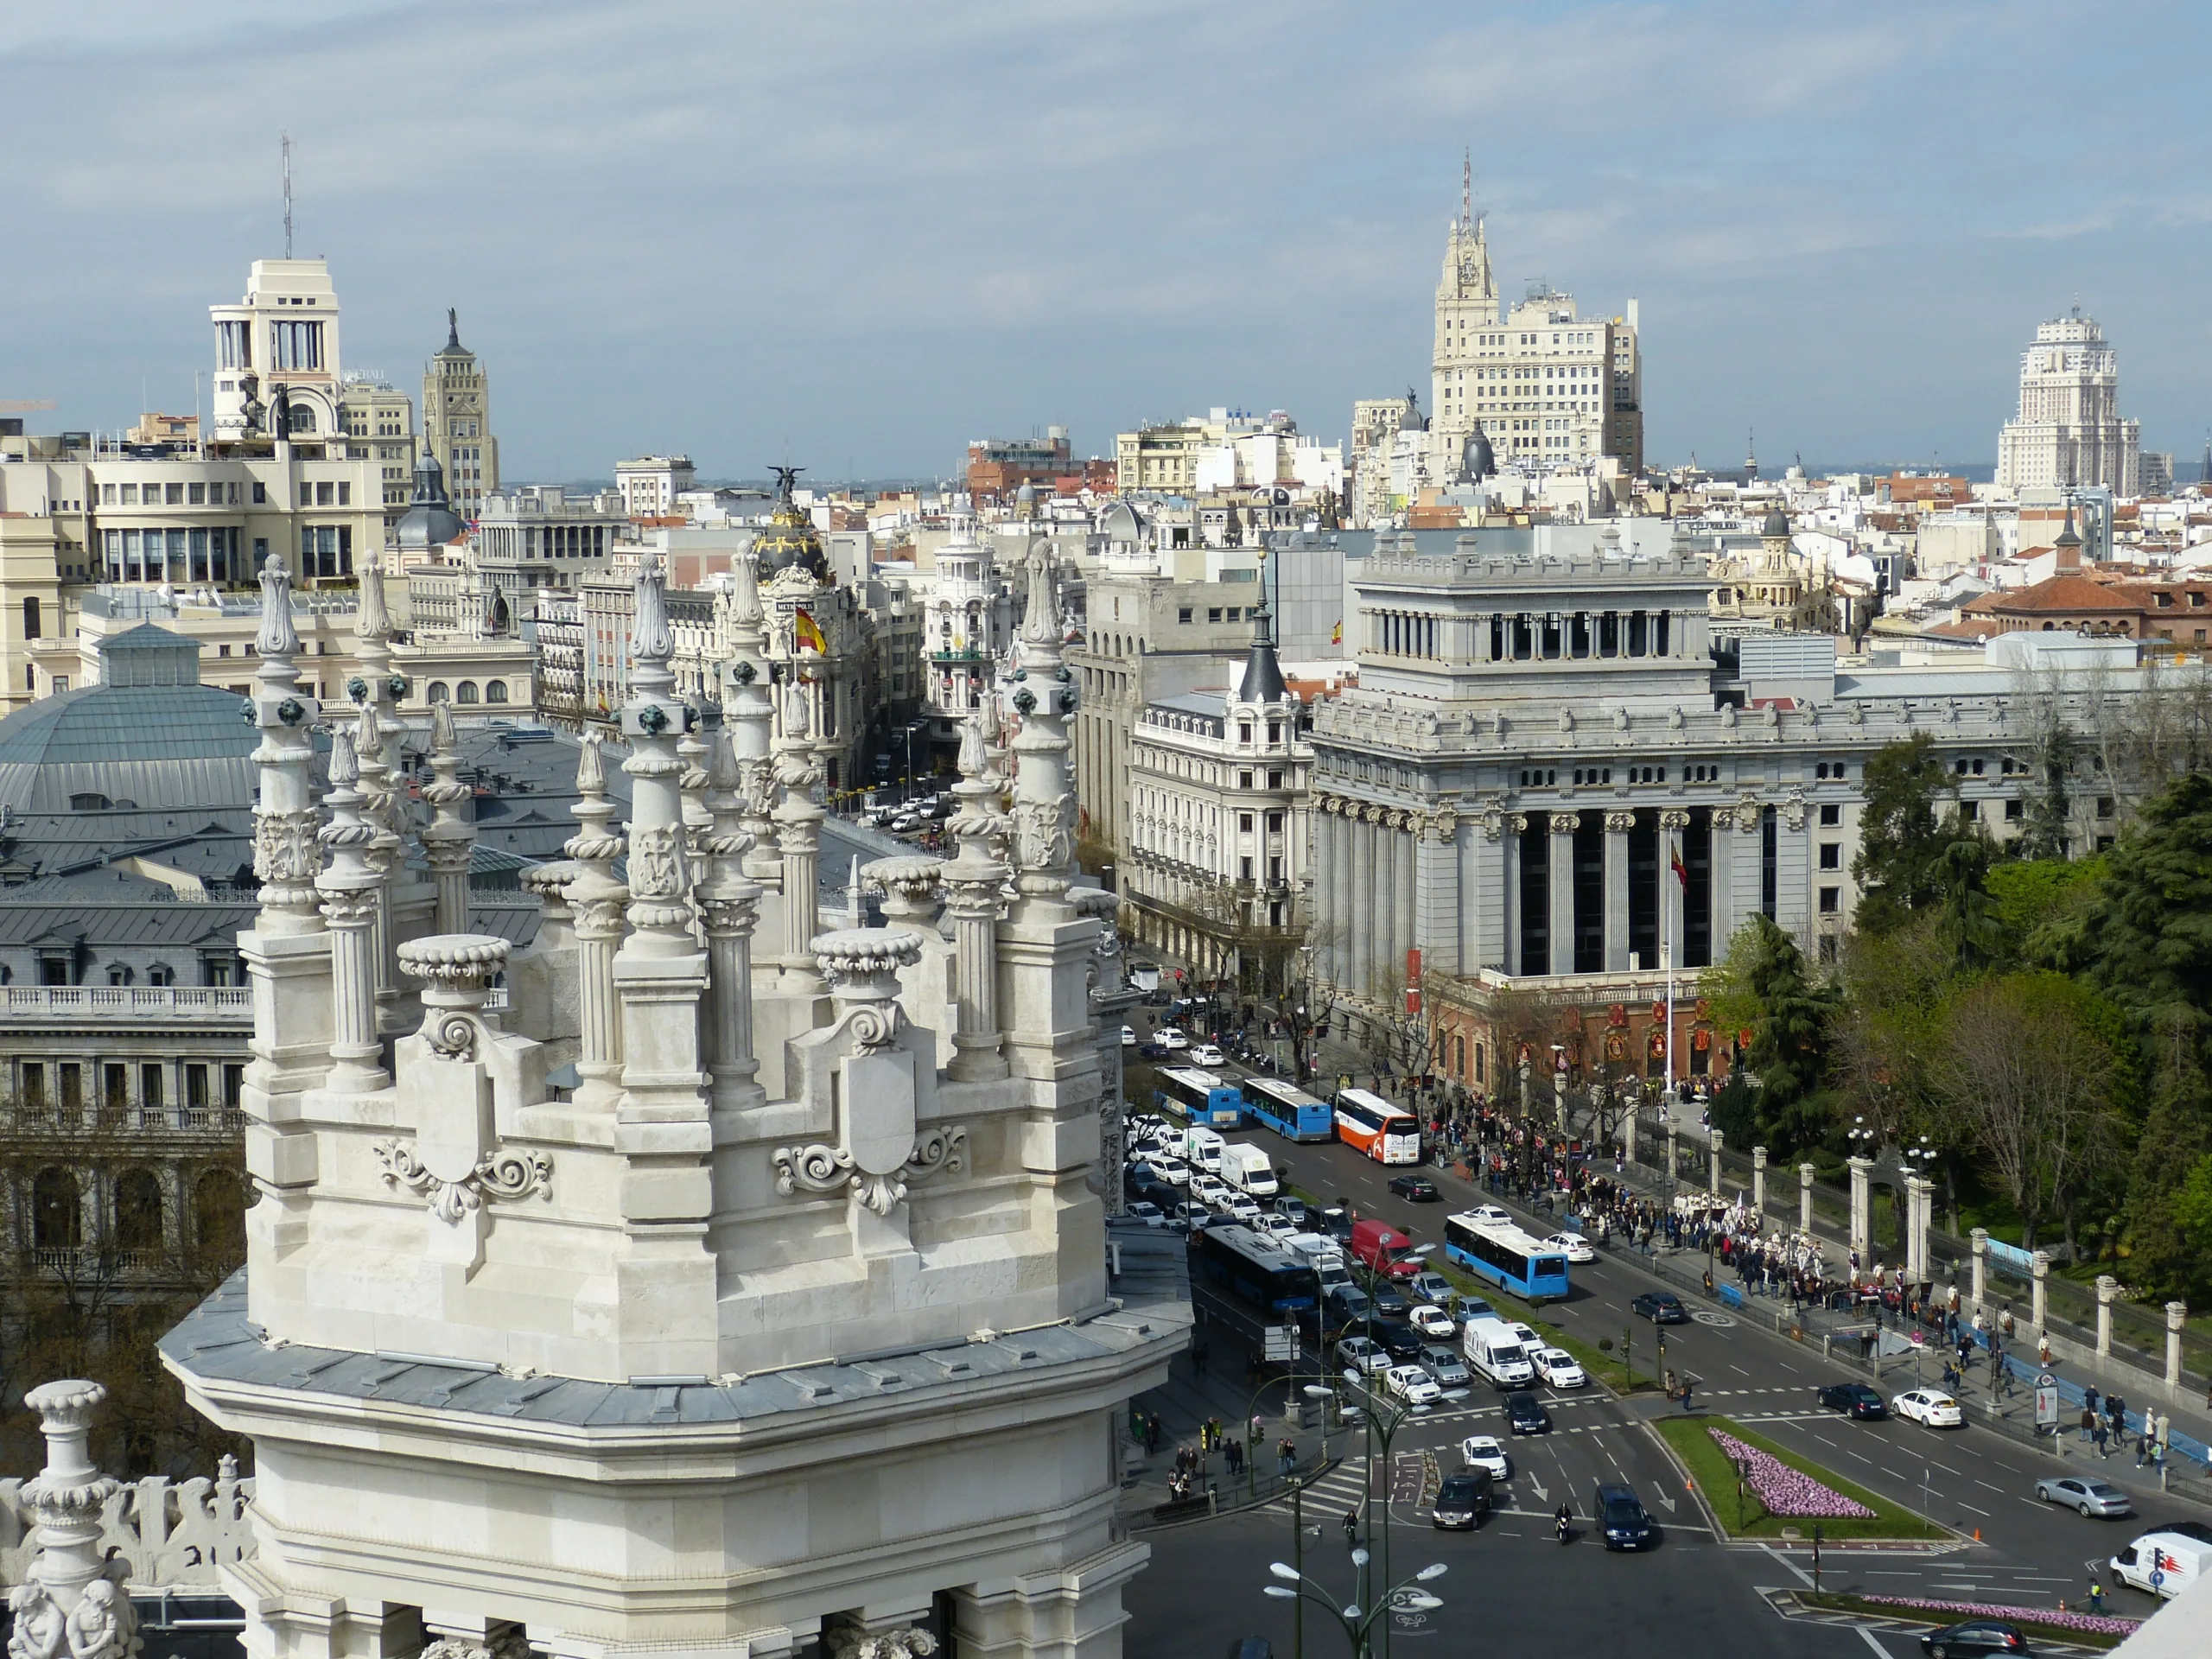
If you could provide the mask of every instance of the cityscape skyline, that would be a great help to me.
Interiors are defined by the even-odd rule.
[[[409,389],[442,342],[447,306],[503,389],[506,471],[518,478],[605,477],[622,454],[684,451],[708,477],[755,477],[785,455],[823,478],[952,476],[967,440],[1067,424],[1079,454],[1109,454],[1115,431],[1223,404],[1289,410],[1309,434],[1344,438],[1353,400],[1427,384],[1429,290],[1468,149],[1504,296],[1544,277],[1602,316],[1642,302],[1650,461],[1735,467],[1754,429],[1767,467],[1854,459],[1987,467],[2035,327],[2079,301],[2120,353],[2122,405],[2152,448],[2194,455],[2209,332],[2176,281],[2212,240],[2187,139],[2147,126],[2150,111],[2095,82],[2069,89],[2080,120],[2055,126],[2019,114],[2051,10],[1948,7],[1917,15],[1909,54],[1878,11],[1848,25],[1783,14],[1743,32],[1740,7],[1570,8],[1541,25],[1481,17],[1437,33],[1293,6],[1259,52],[1234,22],[1141,6],[1062,36],[1004,42],[981,9],[823,16],[585,4],[444,12],[365,0],[306,18],[217,3],[185,17],[129,5],[96,17],[34,4],[0,23],[0,88],[28,119],[7,189],[16,221],[45,226],[17,268],[18,304],[48,325],[13,340],[0,397],[55,399],[53,425],[120,427],[146,407],[185,413],[209,367],[205,307],[233,301],[245,264],[283,252],[277,132],[293,135],[299,252],[328,257],[357,365]],[[2152,7],[2109,22],[2114,45],[2184,47],[2199,18]],[[208,73],[268,85],[306,74],[326,92],[207,103]],[[1328,73],[1343,117],[1294,111],[1283,95]],[[1922,153],[1944,153],[1954,176],[1915,184]],[[41,120],[65,86],[79,120]]]

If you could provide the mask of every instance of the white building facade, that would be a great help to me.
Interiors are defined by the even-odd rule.
[[[2095,321],[2082,315],[2077,305],[2067,316],[2040,323],[2034,341],[2022,354],[2018,414],[2001,429],[1996,483],[2002,489],[2101,486],[2123,498],[2139,493],[2139,423],[2118,414],[2116,354]]]

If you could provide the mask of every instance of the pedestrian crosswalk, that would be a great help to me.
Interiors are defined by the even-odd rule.
[[[1365,1503],[1368,1494],[1368,1469],[1364,1459],[1348,1459],[1307,1484],[1298,1501],[1307,1513],[1322,1514],[1332,1513],[1338,1505],[1352,1509]],[[1286,1512],[1293,1508],[1293,1497],[1287,1493],[1268,1504],[1268,1509]]]

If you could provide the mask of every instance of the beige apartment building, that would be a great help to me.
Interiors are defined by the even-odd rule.
[[[347,438],[349,458],[372,460],[377,463],[387,531],[395,527],[410,504],[412,468],[415,457],[414,405],[409,396],[377,377],[347,374],[340,385],[340,416],[341,430]]]

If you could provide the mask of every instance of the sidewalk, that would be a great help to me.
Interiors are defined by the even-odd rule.
[[[1131,1406],[1161,1420],[1161,1434],[1156,1456],[1131,1440],[1128,1412],[1122,1412],[1116,1427],[1125,1449],[1121,1514],[1135,1528],[1183,1517],[1172,1510],[1169,1484],[1179,1446],[1198,1447],[1201,1426],[1210,1418],[1219,1417],[1225,1438],[1249,1434],[1255,1387],[1259,1387],[1262,1434],[1257,1446],[1248,1446],[1248,1466],[1243,1475],[1230,1476],[1224,1450],[1217,1449],[1203,1459],[1192,1491],[1212,1494],[1214,1513],[1267,1503],[1290,1491],[1281,1474],[1277,1445],[1287,1437],[1297,1446],[1293,1478],[1312,1478],[1324,1471],[1319,1409],[1309,1429],[1283,1417],[1284,1380],[1278,1376],[1262,1386],[1240,1382],[1242,1354],[1225,1350],[1210,1357],[1215,1369],[1201,1373],[1190,1351],[1174,1357],[1166,1384],[1135,1397]],[[1331,1432],[1332,1453],[1341,1452],[1345,1431]],[[1204,1503],[1193,1503],[1185,1513],[1197,1516],[1209,1512]]]

